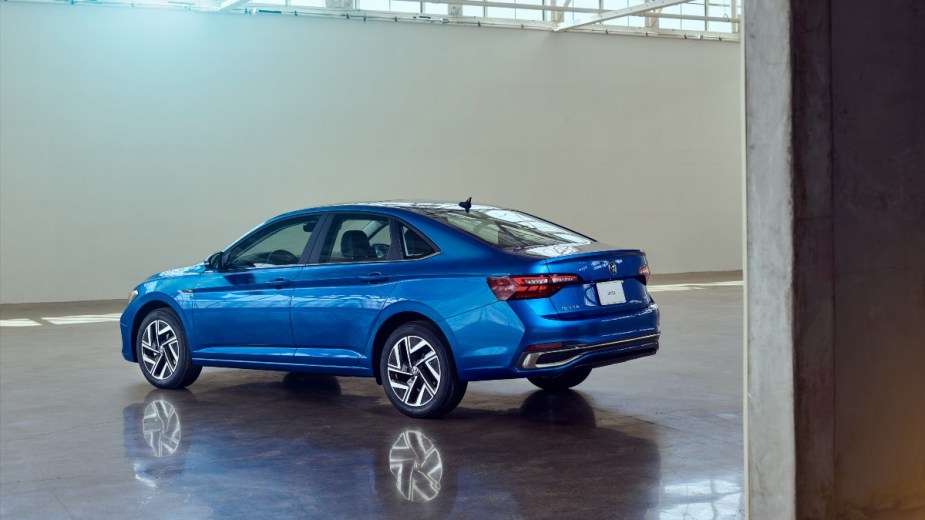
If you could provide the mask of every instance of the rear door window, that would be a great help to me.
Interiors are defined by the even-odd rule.
[[[343,263],[383,261],[388,259],[392,242],[391,228],[389,218],[384,216],[368,215],[341,214],[334,215],[319,257],[319,263]]]

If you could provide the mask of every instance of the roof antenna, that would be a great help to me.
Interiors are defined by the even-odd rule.
[[[472,207],[472,202],[471,204],[472,197],[470,196],[466,201],[460,202],[459,201],[458,205],[465,210],[467,214],[468,214],[471,207]]]

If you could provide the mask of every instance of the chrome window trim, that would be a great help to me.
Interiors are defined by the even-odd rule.
[[[423,257],[409,259],[385,260],[376,260],[360,262],[327,262],[305,263],[293,264],[274,266],[266,266],[244,267],[219,271],[207,268],[206,270],[212,272],[233,273],[269,269],[280,269],[298,267],[304,267],[330,265],[352,265],[373,264],[390,263],[413,262],[429,259],[442,253],[441,249]]]

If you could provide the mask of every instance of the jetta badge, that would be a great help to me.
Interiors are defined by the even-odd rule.
[[[617,271],[617,267],[615,262],[610,262],[609,265],[609,270],[611,274],[612,275],[616,275]]]

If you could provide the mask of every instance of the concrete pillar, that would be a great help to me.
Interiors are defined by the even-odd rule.
[[[793,0],[763,0],[750,3],[745,11],[747,268],[747,465],[750,518],[890,519],[925,518],[925,4],[915,0],[804,2]]]

